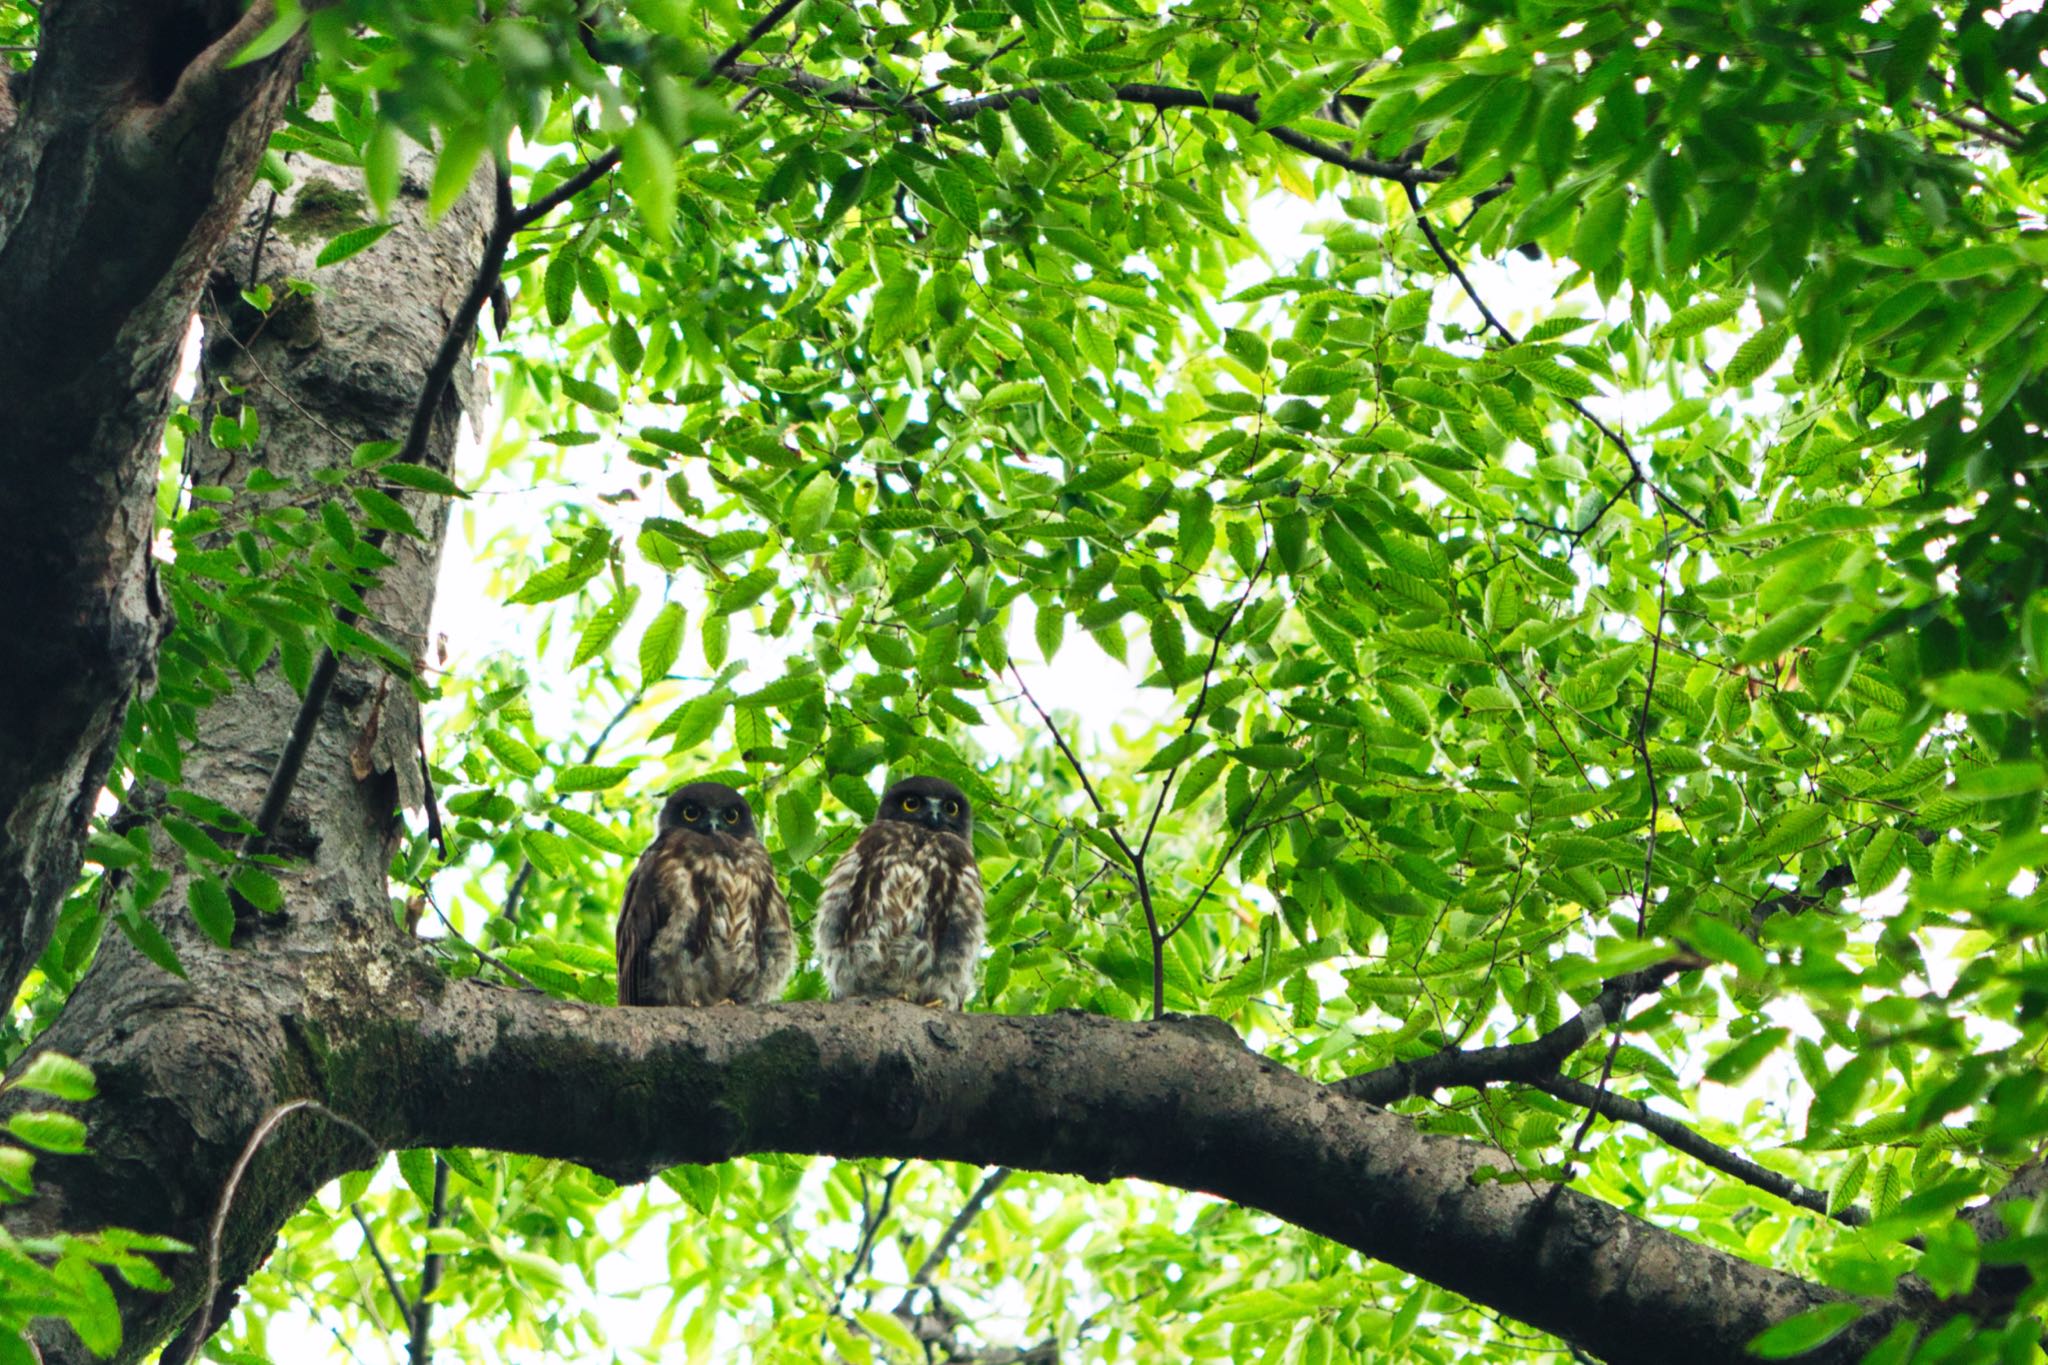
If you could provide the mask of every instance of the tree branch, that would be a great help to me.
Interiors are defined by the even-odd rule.
[[[1205,109],[1230,114],[1296,151],[1354,173],[1410,186],[1450,180],[1455,171],[1357,156],[1340,147],[1282,125],[1260,129],[1259,96],[1251,93],[1220,92],[1212,97],[1194,89],[1147,83],[1126,83],[1113,86],[1113,102],[1147,106],[1157,109]],[[792,72],[761,64],[734,62],[729,73],[734,80],[748,85],[781,86],[803,91],[836,106],[856,111],[897,114],[927,128],[969,120],[985,110],[1000,111],[1019,101],[1040,102],[1039,87],[993,93],[936,105],[882,102],[872,90],[802,71]],[[1096,99],[1084,88],[1067,91],[1077,100]]]
[[[428,1365],[432,1355],[431,1336],[433,1297],[441,1282],[445,1259],[441,1252],[430,1250],[424,1258],[419,1289],[410,1319],[409,1365]],[[450,1169],[446,1161],[437,1154],[435,1158],[432,1191],[426,1226],[429,1237],[445,1220]]]
[[[0,415],[0,507],[33,508],[0,543],[0,581],[37,587],[0,596],[0,637],[10,642],[0,676],[0,774],[0,996],[10,1000],[49,941],[63,897],[77,875],[89,820],[110,774],[129,701],[153,687],[156,649],[167,621],[149,562],[162,428],[192,308],[295,81],[304,49],[302,40],[229,72],[218,69],[222,51],[270,10],[217,2],[142,8],[116,0],[70,0],[43,13],[34,80],[0,95],[0,246]],[[197,54],[169,71],[164,28],[174,20]]]
[[[1334,1100],[1325,1087],[1177,1021],[1131,1024],[1094,1016],[945,1016],[892,1002],[781,1005],[749,1010],[612,1010],[530,997],[463,980],[419,1000],[400,1036],[358,1050],[336,1071],[390,1145],[475,1145],[576,1160],[623,1178],[641,1178],[670,1165],[765,1151],[956,1160],[1111,1178],[1136,1177],[1214,1194],[1269,1212],[1618,1361],[1735,1362],[1763,1326],[1838,1297],[1829,1290],[1687,1241],[1566,1188],[1543,1218],[1534,1217],[1541,1195],[1519,1184],[1476,1179],[1506,1159],[1480,1144],[1418,1134],[1408,1118]],[[1904,1311],[1878,1304],[1867,1318],[1814,1356],[1813,1361],[1852,1361]]]
[[[1610,1023],[1619,1023],[1631,1001],[1660,989],[1674,975],[1706,965],[1703,959],[1686,955],[1605,982],[1600,993],[1574,1016],[1533,1041],[1471,1049],[1448,1048],[1412,1062],[1399,1061],[1331,1083],[1330,1091],[1353,1101],[1384,1105],[1406,1098],[1456,1086],[1476,1087],[1500,1081],[1535,1082],[1554,1075],[1571,1056]]]
[[[1588,422],[1624,456],[1631,476],[1601,510],[1600,516],[1632,488],[1638,485],[1647,486],[1662,505],[1695,528],[1705,529],[1705,523],[1648,477],[1632,447],[1623,438],[1576,399],[1566,397],[1562,400],[1573,411]],[[1492,312],[1455,257],[1442,242],[1429,216],[1414,182],[1404,182],[1405,191],[1420,228],[1433,253],[1453,276],[1480,313],[1485,324],[1511,346],[1519,344],[1519,339]],[[1575,539],[1587,533],[1598,521],[1598,517],[1574,534]]]
[[[1601,1116],[1641,1128],[1703,1164],[1807,1210],[1826,1216],[1851,1227],[1867,1223],[1869,1215],[1854,1207],[1830,1214],[1826,1195],[1710,1141],[1680,1121],[1654,1111],[1640,1102],[1570,1078],[1554,1076],[1527,1080],[1526,1084]]]

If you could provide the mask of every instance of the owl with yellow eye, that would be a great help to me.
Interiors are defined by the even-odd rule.
[[[830,871],[820,900],[815,930],[821,968],[833,998],[893,997],[958,1010],[975,991],[984,932],[984,893],[972,845],[972,813],[966,795],[951,782],[931,777],[910,777],[888,787],[873,821]]]

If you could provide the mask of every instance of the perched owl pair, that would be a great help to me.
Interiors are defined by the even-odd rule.
[[[620,1005],[705,1005],[725,1002],[756,1003],[778,999],[794,965],[794,941],[788,909],[746,799],[724,784],[700,782],[678,788],[664,803],[655,836],[630,875],[615,935]],[[876,818],[830,871],[818,909],[816,937],[821,967],[833,997],[890,996],[958,1009],[973,992],[984,927],[983,892],[971,842],[972,816],[965,794],[943,779],[913,776],[889,787]]]

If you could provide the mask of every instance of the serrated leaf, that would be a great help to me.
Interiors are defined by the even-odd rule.
[[[315,261],[316,268],[330,266],[357,254],[378,242],[396,225],[387,222],[363,226],[343,232],[329,241],[318,254]]]
[[[92,1070],[83,1063],[60,1053],[45,1051],[36,1055],[20,1073],[7,1082],[8,1087],[35,1091],[69,1101],[83,1101],[93,1099],[97,1092]]]
[[[1708,300],[1690,305],[1677,311],[1653,333],[1653,340],[1678,340],[1692,337],[1735,316],[1742,309],[1744,298],[1738,296]]]
[[[686,610],[680,603],[670,602],[662,606],[643,634],[638,648],[638,657],[642,688],[648,687],[665,676],[675,664],[679,656],[686,626]]]
[[[539,774],[544,764],[541,756],[521,739],[501,729],[486,726],[481,733],[482,743],[491,754],[520,777],[531,778]]]
[[[234,912],[225,886],[216,876],[202,876],[194,879],[188,886],[187,896],[188,906],[196,923],[216,944],[224,948],[231,946],[234,927]]]
[[[1753,382],[1764,374],[1779,359],[1791,334],[1783,320],[1767,325],[1742,343],[1724,369],[1720,378],[1725,386],[1740,387]]]
[[[1764,1359],[1788,1359],[1802,1355],[1830,1341],[1863,1317],[1866,1310],[1862,1304],[1847,1301],[1825,1304],[1775,1324],[1754,1338],[1748,1348],[1751,1353]]]
[[[562,768],[553,785],[555,791],[567,793],[605,790],[618,785],[629,777],[633,771],[633,765],[579,765]]]

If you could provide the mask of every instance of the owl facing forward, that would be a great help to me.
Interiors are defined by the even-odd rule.
[[[888,996],[959,1009],[974,992],[984,929],[984,891],[972,847],[972,814],[966,797],[954,784],[931,777],[913,777],[892,785],[884,795],[878,815],[829,873],[819,905],[816,938],[822,970],[833,997]]]
[[[629,879],[615,935],[620,1005],[699,1005],[772,1001],[779,997],[794,965],[794,944],[788,908],[767,853],[757,835],[752,810],[739,792],[722,784],[699,781],[676,789],[663,804],[654,840],[642,854]]]

